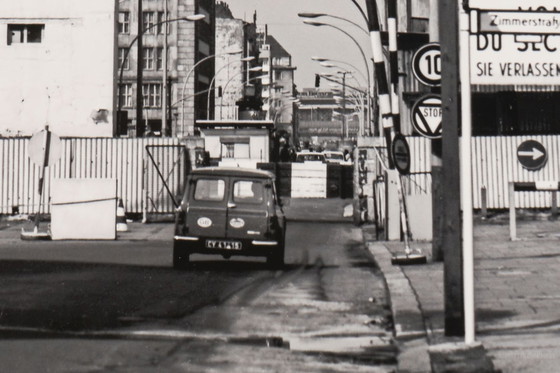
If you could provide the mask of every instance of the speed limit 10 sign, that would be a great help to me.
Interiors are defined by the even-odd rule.
[[[415,76],[421,83],[429,86],[436,87],[441,85],[441,56],[440,45],[437,43],[431,43],[423,46],[417,50],[412,59],[412,69]]]

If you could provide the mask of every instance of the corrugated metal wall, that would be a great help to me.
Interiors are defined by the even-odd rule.
[[[164,177],[172,186],[172,193],[180,192],[184,175],[184,167],[178,164],[181,153],[178,148],[170,145],[180,145],[179,139],[170,138],[145,138],[123,139],[99,138],[71,138],[62,140],[62,158],[47,170],[44,196],[50,196],[50,179],[55,178],[118,178],[118,196],[124,201],[126,213],[142,213],[144,204],[142,192],[145,149],[146,145],[158,146],[156,161],[161,167]],[[508,208],[508,182],[551,180],[560,181],[560,136],[525,136],[503,137],[473,137],[473,201],[475,209],[481,208],[481,187],[487,187],[487,207],[493,209]],[[41,169],[30,161],[27,154],[28,138],[0,138],[0,214],[12,214],[14,206],[21,213],[35,213],[39,205],[37,188]],[[430,174],[431,152],[430,140],[419,137],[408,137],[412,156],[411,175],[403,178],[403,185],[407,193],[414,194],[432,191]],[[540,141],[548,151],[548,163],[539,171],[529,171],[523,168],[517,160],[516,150],[520,143],[529,139]],[[152,168],[148,174],[148,195],[161,199],[156,208],[149,208],[150,212],[171,213],[173,205],[162,192],[163,182],[152,174],[156,171]],[[550,208],[550,192],[518,192],[516,196],[516,206],[520,208]]]
[[[143,205],[142,187],[143,183],[143,169],[146,145],[180,145],[179,140],[174,138],[137,138],[131,139],[95,138],[70,138],[62,140],[62,158],[46,170],[45,181],[44,199],[42,211],[50,212],[46,200],[50,194],[50,180],[54,178],[115,178],[119,181],[117,195],[123,199],[126,213],[141,213]],[[0,140],[0,214],[11,214],[14,208],[18,208],[20,213],[28,214],[36,212],[39,205],[38,183],[40,176],[40,167],[31,162],[27,154],[28,138],[6,138]],[[177,148],[169,147],[167,151],[174,154],[169,156],[162,155],[158,158],[172,162],[177,152]],[[160,190],[163,186],[161,182],[152,177],[151,182],[154,191]],[[165,211],[160,212],[173,212],[169,204],[165,204]]]
[[[560,136],[535,136],[526,136],[474,137],[472,146],[473,158],[473,207],[478,210],[482,205],[481,190],[484,186],[487,190],[487,207],[491,209],[500,209],[509,208],[508,191],[508,182],[513,181],[517,182],[534,181],[560,181]],[[422,137],[408,137],[411,154],[411,174],[402,178],[403,186],[407,194],[415,194],[431,192],[431,177],[429,173],[431,169],[431,141]],[[542,169],[535,171],[530,171],[522,167],[517,158],[517,147],[524,141],[529,139],[538,141],[544,146],[548,154],[548,161]],[[516,208],[549,208],[551,204],[551,192],[517,192],[516,197]]]

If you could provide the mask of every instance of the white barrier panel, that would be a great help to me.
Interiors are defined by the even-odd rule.
[[[291,186],[291,197],[296,198],[327,198],[327,165],[320,163],[316,164],[312,163],[292,163]]]
[[[53,179],[51,186],[51,235],[53,240],[76,239],[103,239],[112,240],[116,239],[116,213],[117,179]]]

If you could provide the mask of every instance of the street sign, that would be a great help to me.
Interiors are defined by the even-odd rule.
[[[62,150],[62,144],[60,138],[49,130],[45,129],[41,131],[33,134],[28,144],[28,154],[32,162],[38,165],[47,167],[55,162],[60,158]],[[45,153],[48,155],[45,163]]]
[[[400,174],[405,175],[409,173],[410,171],[411,160],[410,149],[406,139],[402,134],[396,134],[392,142],[391,151],[394,162],[395,167]]]
[[[422,97],[413,105],[412,112],[412,123],[416,131],[423,136],[432,139],[437,139],[442,137],[442,121],[441,96],[433,94],[429,94]]]
[[[470,48],[471,58],[470,63],[472,84],[519,85],[523,84],[534,85],[560,85],[560,63],[558,59],[558,51],[560,51],[560,35],[512,34],[488,33],[470,35]]]
[[[468,0],[466,5],[468,9],[479,9],[502,10],[512,10],[547,11],[553,11],[558,8],[558,0],[540,0],[536,1],[518,0]]]
[[[526,140],[519,145],[517,149],[517,156],[518,160],[522,166],[526,169],[534,171],[542,168],[546,164],[548,157],[547,152],[544,146],[539,142],[535,140]]]
[[[512,11],[480,11],[478,19],[479,23],[478,28],[478,32],[496,33],[542,34],[559,34],[560,20],[557,13]]]
[[[420,82],[426,85],[435,87],[441,85],[441,56],[440,45],[437,43],[430,43],[419,48],[415,53],[412,60],[412,69],[415,76]]]

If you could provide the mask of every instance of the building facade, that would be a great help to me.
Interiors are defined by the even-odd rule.
[[[296,67],[292,65],[292,57],[280,43],[273,36],[268,34],[268,29],[265,24],[259,31],[259,42],[261,53],[260,60],[263,67],[263,71],[268,75],[268,79],[263,80],[263,96],[264,104],[263,109],[266,113],[266,117],[275,123],[276,128],[290,133],[293,137],[294,101],[297,93],[294,82],[294,75]]]
[[[116,101],[116,86],[114,80],[116,69],[116,9],[114,0],[22,0],[0,2],[0,56],[0,100],[3,110],[0,120],[0,136],[28,136],[43,129],[46,125],[59,136],[108,137],[113,136]]]
[[[207,118],[207,95],[202,93],[207,91],[214,74],[215,34],[215,0],[159,0],[143,1],[140,13],[137,1],[125,0],[118,2],[118,58],[119,70],[122,70],[122,80],[119,85],[119,107],[121,111],[117,135],[122,136],[144,136],[148,135],[184,137],[195,133],[194,120]],[[138,61],[138,20],[142,21],[141,55]],[[141,72],[142,98],[140,106],[137,99],[139,70]],[[195,15],[204,15],[203,19],[196,21],[188,21],[183,18]],[[137,121],[137,111],[141,105],[141,123]],[[167,106],[167,112],[164,117],[163,108]]]
[[[339,101],[335,98],[335,94],[332,89],[322,88],[303,88],[298,96],[299,100],[297,115],[297,135],[300,141],[325,147],[326,144],[341,143],[342,140],[355,140],[359,132],[360,125],[364,118],[359,106],[348,97],[346,101],[344,112]]]
[[[256,12],[251,23],[234,18],[226,2],[219,2],[217,6],[216,31],[216,52],[219,57],[216,60],[215,84],[212,91],[215,102],[215,120],[251,119],[262,119],[261,81],[262,69],[259,64],[259,48],[257,43],[256,22]],[[233,51],[240,51],[236,54],[227,54]]]

